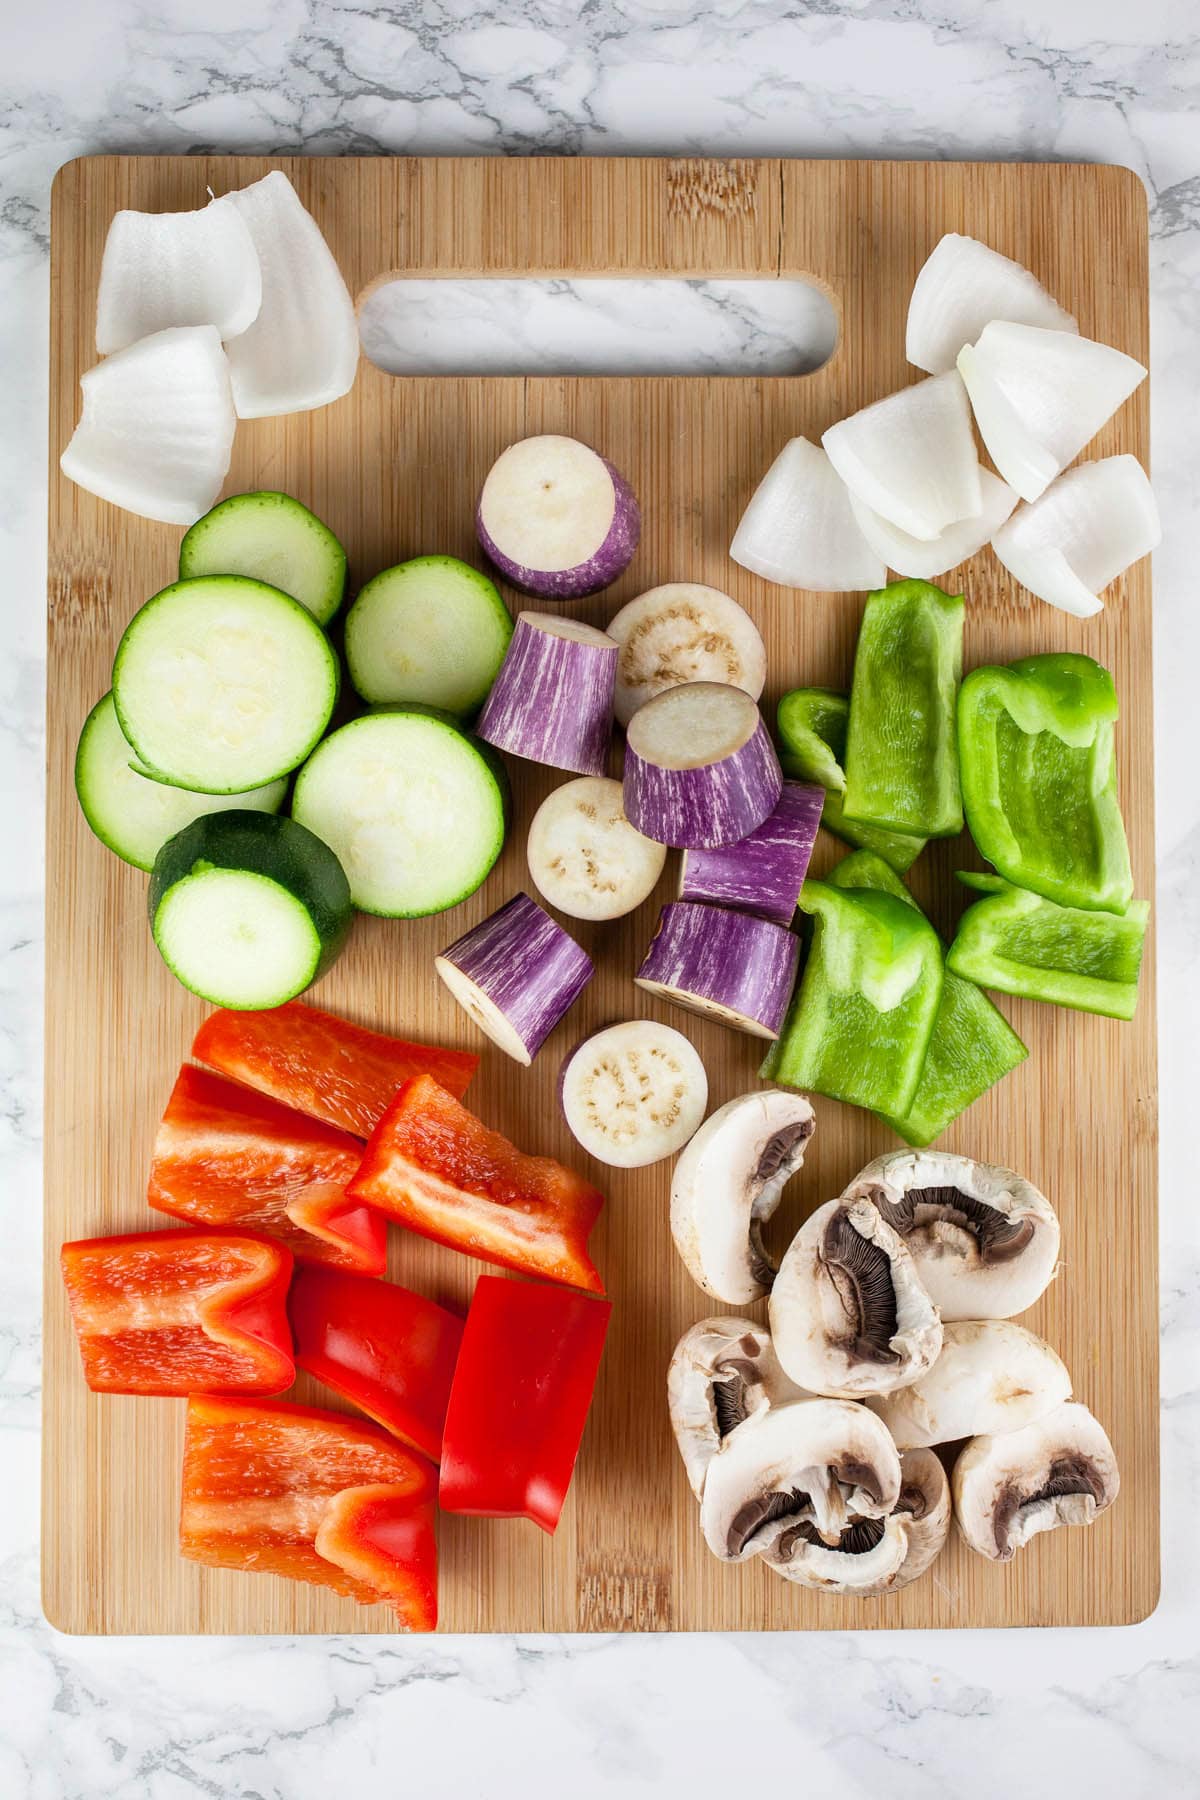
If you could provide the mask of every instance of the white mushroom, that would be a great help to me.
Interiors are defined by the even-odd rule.
[[[711,1551],[724,1561],[742,1561],[770,1550],[785,1531],[801,1524],[810,1525],[820,1541],[837,1546],[846,1528],[857,1520],[884,1518],[896,1507],[901,1485],[899,1456],[884,1424],[864,1407],[838,1400],[808,1399],[770,1409],[733,1432],[709,1465],[700,1508],[701,1528]]]
[[[691,1487],[699,1499],[709,1465],[733,1430],[772,1407],[808,1397],[784,1373],[775,1355],[768,1330],[750,1319],[732,1316],[703,1319],[682,1335],[672,1356],[667,1379],[670,1419]]]
[[[692,1138],[677,1161],[672,1182],[671,1228],[676,1247],[694,1279],[707,1294],[731,1304],[748,1304],[770,1291],[776,1271],[762,1244],[762,1228],[778,1206],[786,1183],[800,1167],[815,1124],[812,1107],[802,1094],[776,1090],[760,1090],[734,1099],[715,1112]]]
[[[922,1285],[904,1243],[869,1200],[831,1201],[817,1210],[800,1230],[783,1259],[770,1299],[770,1325],[777,1356],[790,1378],[814,1393],[852,1398],[885,1393],[914,1382],[934,1363],[943,1342],[939,1314]]]
[[[868,1517],[855,1520],[845,1528],[836,1546],[826,1545],[806,1520],[786,1528],[763,1558],[769,1567],[785,1578],[806,1587],[866,1597],[896,1591],[914,1581],[930,1567],[946,1543],[951,1517],[950,1485],[940,1460],[929,1450],[919,1448],[901,1456],[901,1490],[894,1509],[884,1518]]]
[[[904,1239],[923,1284],[946,1321],[1008,1318],[1027,1309],[1044,1292],[1057,1270],[1060,1240],[1059,1222],[1051,1204],[1037,1188],[1010,1170],[940,1151],[903,1151],[881,1156],[866,1167],[844,1193],[843,1199],[869,1198],[885,1219]]]
[[[960,1532],[970,1548],[990,1560],[1006,1562],[1037,1533],[1065,1525],[1089,1525],[1117,1498],[1119,1474],[1113,1447],[1102,1427],[1083,1404],[1068,1401],[1020,1431],[975,1437],[962,1450],[952,1473],[954,1508]]]
[[[1007,1319],[952,1323],[945,1326],[942,1351],[934,1365],[912,1385],[867,1402],[887,1425],[900,1450],[931,1446],[982,1434],[998,1434],[1023,1428],[1071,1398],[1071,1377],[1063,1361],[1043,1339]]]

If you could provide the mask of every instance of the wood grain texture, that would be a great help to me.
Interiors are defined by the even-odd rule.
[[[749,493],[780,445],[916,378],[902,357],[907,294],[919,265],[945,229],[968,230],[1032,266],[1091,334],[1147,360],[1146,205],[1133,175],[1104,167],[632,160],[378,160],[92,157],[66,166],[53,199],[50,517],[44,1596],[50,1621],[76,1633],[389,1631],[388,1615],[271,1578],[197,1569],[175,1552],[182,1403],[89,1396],[80,1374],[55,1260],[64,1238],[147,1227],[144,1187],[154,1127],[204,1009],[174,982],[154,953],[144,917],[144,880],[92,840],[74,804],[71,763],[77,734],[131,613],[175,574],[179,534],[96,501],[61,478],[57,460],[76,419],[79,374],[93,362],[92,323],[102,242],[114,208],[182,209],[283,166],[324,229],[356,294],[386,276],[655,273],[811,277],[833,297],[843,327],[838,351],[822,371],[799,378],[392,378],[364,362],[353,394],[318,413],[241,424],[226,492],[277,486],[308,502],[347,543],[355,582],[420,551],[475,557],[473,502],[494,455],[523,433],[563,430],[596,444],[629,475],[644,504],[644,540],[631,568],[608,593],[569,610],[601,626],[633,594],[665,580],[701,580],[729,590],[756,616],[769,648],[768,708],[790,685],[848,683],[860,598],[784,593],[732,565],[726,547]],[[1120,1502],[1095,1529],[1037,1538],[1009,1569],[986,1565],[953,1542],[931,1576],[892,1599],[864,1602],[805,1594],[754,1566],[722,1566],[708,1555],[667,1424],[662,1377],[677,1334],[712,1309],[676,1260],[668,1232],[669,1167],[632,1174],[588,1170],[611,1197],[593,1244],[615,1302],[614,1327],[564,1523],[553,1541],[523,1522],[442,1521],[442,1625],[451,1632],[1120,1624],[1145,1616],[1158,1592],[1155,1028],[1152,948],[1133,1026],[1020,1002],[1001,1002],[1030,1047],[1030,1060],[946,1133],[944,1147],[1015,1165],[1051,1194],[1064,1224],[1064,1273],[1025,1321],[1061,1350],[1085,1399],[1110,1429],[1125,1477]],[[966,664],[1053,649],[1085,649],[1113,669],[1123,706],[1118,762],[1139,895],[1153,896],[1150,577],[1144,562],[1112,590],[1101,618],[1079,622],[1023,596],[986,554],[959,573],[967,594]],[[754,1085],[761,1045],[649,999],[631,981],[674,871],[654,898],[616,925],[577,927],[600,973],[529,1073],[488,1046],[471,1103],[525,1146],[586,1164],[558,1119],[553,1083],[560,1052],[584,1030],[647,1011],[687,1030],[708,1063],[714,1105]],[[360,919],[350,951],[317,991],[321,1004],[418,1038],[476,1047],[476,1033],[431,973],[432,953],[527,882],[523,828],[557,775],[515,765],[516,822],[504,858],[482,892],[450,917],[412,924]],[[775,1244],[894,1139],[867,1115],[818,1099],[818,1129],[804,1174],[786,1198]],[[479,1266],[395,1230],[390,1273],[450,1302],[466,1302]],[[941,843],[917,864],[913,887],[945,930],[960,904],[951,875],[967,847]],[[1093,453],[1149,453],[1145,386],[1104,430]]]

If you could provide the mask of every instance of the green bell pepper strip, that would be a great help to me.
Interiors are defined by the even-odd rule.
[[[858,639],[850,701],[845,757],[844,813],[848,819],[888,830],[934,837],[958,835],[963,823],[956,735],[956,701],[962,666],[964,600],[921,580],[898,581],[868,596]]]
[[[962,785],[969,829],[979,851],[1009,881],[1064,906],[1124,913],[1133,893],[1129,853],[1117,795],[1113,737],[1119,707],[1111,674],[1087,655],[1056,652],[1022,659],[1003,667],[979,667],[964,680],[959,697],[959,739]]]
[[[1028,1056],[1027,1048],[997,1008],[977,986],[947,969],[934,1027],[914,1098],[905,1112],[880,1115],[910,1146],[927,1147],[975,1100]],[[859,850],[844,858],[827,876],[829,885],[845,889],[873,889],[892,894],[912,907],[917,904],[900,878],[878,856]]]
[[[812,944],[780,1037],[763,1064],[761,1075],[777,1082],[889,1114],[903,1114],[914,1098],[936,1016],[943,983],[943,959],[937,936],[919,910],[884,892],[843,890],[807,879],[799,896],[798,907],[813,919]]]
[[[802,688],[786,694],[779,702],[777,718],[781,765],[786,776],[821,785],[827,792],[820,823],[845,842],[871,850],[898,872],[907,871],[925,846],[925,837],[893,833],[845,819],[841,802],[846,778],[842,765],[850,703],[844,694],[821,688]]]
[[[1150,903],[1133,900],[1122,914],[1064,907],[995,876],[960,873],[958,879],[985,895],[964,912],[946,960],[949,971],[989,989],[1129,1021],[1134,1015]]]

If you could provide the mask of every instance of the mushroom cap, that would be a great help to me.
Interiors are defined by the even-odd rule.
[[[1011,1170],[942,1151],[902,1151],[881,1156],[865,1167],[846,1190],[843,1199],[867,1197],[904,1239],[923,1284],[946,1322],[1010,1317],[1030,1307],[1045,1290],[1057,1271],[1060,1243],[1059,1221],[1050,1203],[1038,1189]]]
[[[1000,1435],[975,1436],[960,1453],[951,1477],[955,1514],[961,1534],[970,1548],[990,1560],[1006,1562],[1035,1534],[1064,1525],[1089,1525],[1113,1502],[1119,1490],[1119,1472],[1113,1448],[1103,1428],[1084,1405],[1070,1400],[1022,1429]]]
[[[763,1557],[768,1566],[785,1578],[806,1587],[867,1597],[900,1590],[926,1572],[943,1548],[948,1536],[952,1508],[949,1482],[940,1460],[928,1449],[909,1451],[901,1456],[901,1490],[895,1507],[885,1519],[860,1519],[847,1526],[837,1546],[824,1545],[803,1523],[788,1528]]]
[[[770,1323],[776,1354],[790,1378],[813,1393],[849,1398],[886,1393],[916,1381],[936,1360],[942,1345],[942,1325],[936,1309],[922,1285],[905,1245],[870,1200],[832,1201],[817,1209],[800,1230],[783,1259],[770,1299]]]
[[[956,1322],[945,1325],[942,1350],[935,1364],[912,1385],[867,1402],[885,1422],[900,1450],[916,1449],[983,1434],[998,1434],[1022,1428],[1071,1398],[1071,1377],[1061,1358],[1043,1339],[1012,1321],[993,1320]]]
[[[777,1208],[786,1183],[803,1163],[806,1144],[816,1125],[813,1110],[805,1095],[783,1090],[759,1090],[731,1100],[708,1118],[678,1157],[672,1181],[671,1230],[677,1249],[693,1278],[705,1292],[730,1304],[746,1305],[769,1293],[777,1271],[762,1245],[761,1229]]]
[[[734,1315],[702,1319],[681,1336],[672,1356],[667,1375],[668,1405],[673,1431],[694,1494],[701,1497],[709,1464],[732,1432],[770,1407],[808,1397],[787,1378],[774,1352],[768,1329],[752,1320]]]
[[[864,1407],[840,1400],[806,1399],[769,1409],[733,1432],[709,1464],[700,1507],[701,1529],[712,1552],[723,1561],[742,1561],[769,1550],[787,1528],[807,1520],[826,1543],[837,1544],[848,1523],[861,1519],[886,1517],[894,1508],[900,1492],[900,1458],[884,1425]]]

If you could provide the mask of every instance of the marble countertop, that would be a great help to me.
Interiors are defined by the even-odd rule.
[[[806,1795],[909,1797],[1007,1794],[1200,1795],[1200,1560],[1189,1499],[1200,1484],[1200,1262],[1187,1122],[1200,1072],[1200,809],[1191,669],[1200,652],[1192,545],[1200,528],[1193,425],[1200,380],[1200,17],[1186,0],[814,0],[525,0],[391,0],[376,7],[303,0],[47,0],[6,14],[0,82],[0,558],[7,594],[0,618],[0,780],[10,845],[0,878],[0,1163],[6,1235],[0,1294],[0,1794],[17,1796],[360,1795],[484,1796],[735,1791],[749,1769],[786,1772]],[[1155,566],[1159,893],[1163,1219],[1164,1599],[1152,1619],[1123,1631],[573,1639],[83,1640],[62,1638],[41,1619],[37,1591],[41,814],[48,192],[54,169],[81,152],[211,150],[292,153],[660,153],[1084,159],[1127,164],[1143,178],[1150,196],[1155,480],[1166,532]]]

